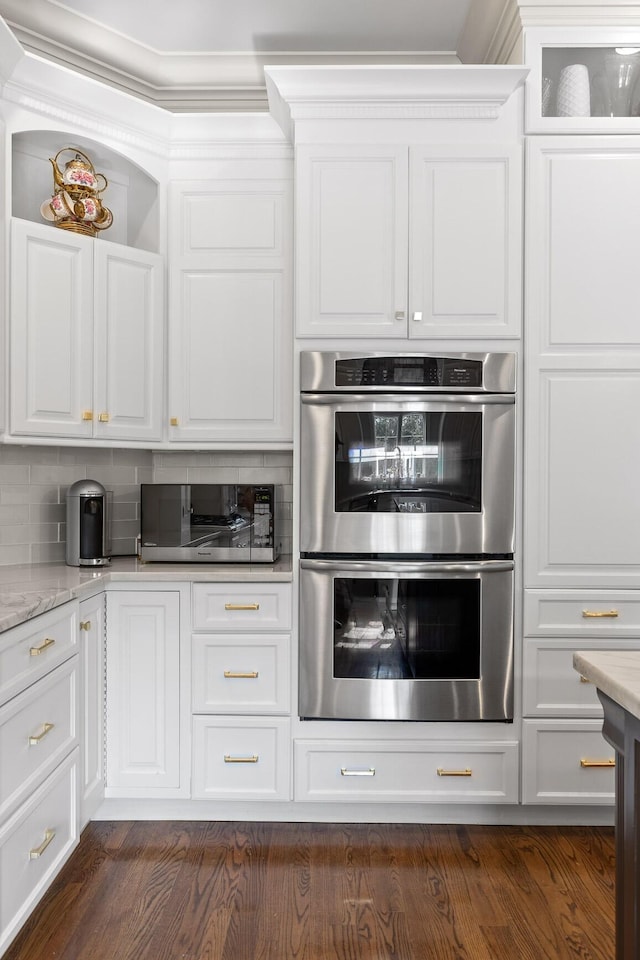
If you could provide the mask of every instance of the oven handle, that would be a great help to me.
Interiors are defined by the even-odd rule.
[[[469,403],[490,404],[515,404],[515,394],[469,394],[462,392],[455,394],[424,393],[420,394],[411,394],[399,392],[393,393],[368,393],[364,394],[352,393],[301,393],[301,403],[311,405],[328,405],[338,403],[358,404],[369,403],[405,403],[442,404],[446,403],[453,404]]]
[[[512,571],[514,567],[514,560],[494,560],[466,561],[462,559],[458,561],[389,561],[367,560],[301,559],[300,563],[301,569],[320,571],[332,571],[352,573],[363,572],[395,573],[399,574],[412,573],[435,573],[468,574]]]

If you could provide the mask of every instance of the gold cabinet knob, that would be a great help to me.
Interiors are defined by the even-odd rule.
[[[85,421],[92,421],[93,419],[93,411],[88,410],[84,410],[82,414],[82,420]]]
[[[104,423],[106,423],[110,421],[110,416],[107,412],[103,412],[98,415],[98,421]]]
[[[170,420],[170,425],[173,426],[179,426],[179,418],[175,417],[171,417]]]

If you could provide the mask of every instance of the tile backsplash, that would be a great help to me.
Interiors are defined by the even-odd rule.
[[[283,552],[291,552],[292,480],[292,454],[288,452],[160,452],[137,450],[0,445],[0,565],[64,561],[66,536],[66,491],[75,480],[91,478],[113,492],[112,544],[114,556],[134,555],[139,527],[139,485],[144,482],[170,482],[275,483],[282,486],[282,499],[279,506]]]

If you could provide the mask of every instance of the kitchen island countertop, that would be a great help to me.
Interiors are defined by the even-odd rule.
[[[599,690],[634,716],[640,719],[640,651],[605,650],[601,651],[575,652],[573,659],[574,668],[587,680],[591,681]]]
[[[133,557],[114,558],[110,565],[98,568],[72,567],[59,563],[14,565],[0,568],[0,633],[72,599],[89,597],[103,590],[109,583],[126,582],[290,582],[292,578],[291,556],[285,556],[273,564],[211,564],[143,563]]]

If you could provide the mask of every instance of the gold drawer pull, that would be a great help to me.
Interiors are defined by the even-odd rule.
[[[41,856],[56,836],[55,830],[46,828],[43,842],[38,847],[34,848],[29,851],[29,860],[37,859]]]
[[[39,646],[31,647],[30,650],[30,656],[38,656],[55,643],[55,639],[50,638],[46,638]]]
[[[225,670],[223,674],[224,678],[237,679],[256,679],[259,675],[258,671],[242,672],[231,671]]]
[[[599,611],[584,609],[582,612],[582,618],[617,618],[620,612],[616,609],[612,609],[603,611]]]
[[[346,777],[349,776],[369,776],[374,777],[376,772],[374,768],[352,769],[342,767],[340,771],[342,776]]]
[[[258,755],[253,755],[245,757],[236,757],[229,755],[224,755],[224,763],[256,763],[260,760]]]
[[[579,761],[582,768],[611,768],[615,767],[615,759],[613,758],[609,759],[595,760],[583,758]]]
[[[225,603],[224,609],[228,611],[256,611],[260,609],[260,604],[258,603],[243,604]]]
[[[447,770],[443,768],[437,768],[437,774],[441,777],[445,776],[458,777],[472,777],[472,769],[467,768],[460,770]]]
[[[91,621],[82,621],[79,623],[79,627],[81,631],[87,631],[87,632],[91,630]]]
[[[35,735],[31,735],[28,739],[29,745],[37,745],[54,727],[54,723],[45,722],[40,733]]]

